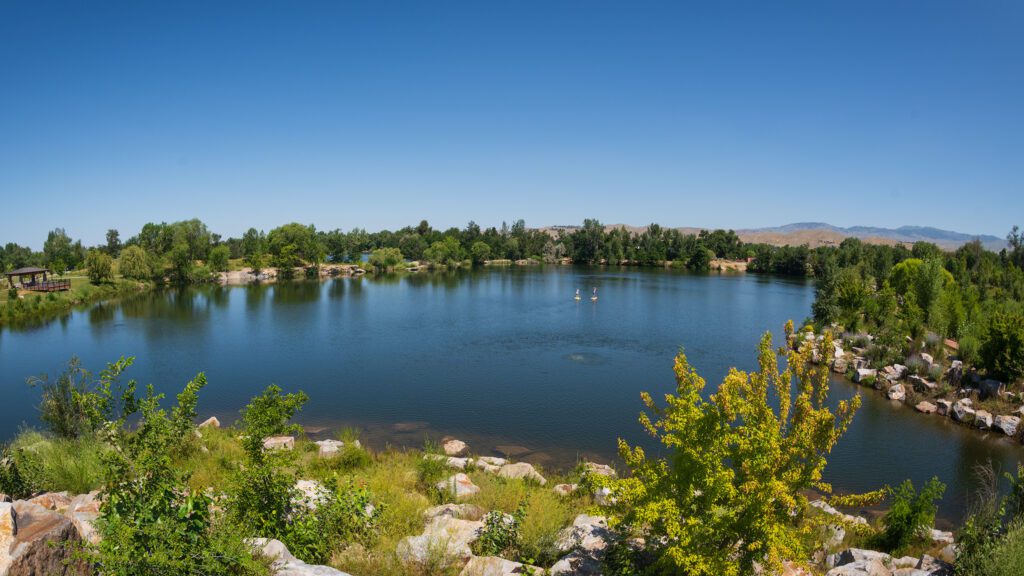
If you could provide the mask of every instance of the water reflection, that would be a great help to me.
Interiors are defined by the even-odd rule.
[[[731,365],[748,370],[756,368],[755,346],[764,331],[808,316],[814,287],[803,282],[750,275],[698,275],[672,270],[510,267],[478,270],[457,270],[224,287],[212,286],[147,293],[75,314],[43,328],[0,332],[0,376],[8,386],[0,411],[0,438],[13,434],[23,419],[34,417],[35,396],[22,388],[25,376],[56,366],[78,353],[88,367],[99,367],[125,353],[138,356],[132,376],[172,394],[197,371],[206,371],[211,383],[203,392],[202,412],[235,418],[240,407],[271,382],[306,391],[312,400],[302,413],[303,420],[330,425],[345,421],[375,431],[381,442],[406,443],[409,434],[389,436],[396,422],[428,422],[430,432],[466,438],[478,453],[491,453],[499,446],[524,446],[548,465],[571,467],[580,453],[613,460],[618,437],[657,452],[637,422],[640,390],[658,396],[674,390],[672,359],[681,344],[712,391]],[[863,391],[864,406],[830,459],[825,478],[840,490],[862,492],[911,478],[917,485],[936,475],[950,486],[941,505],[944,515],[962,512],[975,465],[990,458],[1010,470],[1021,455],[1021,447],[989,439],[937,417],[925,417],[843,380],[834,380],[832,389],[838,399]],[[586,295],[598,286],[599,302],[572,300],[576,288]]]

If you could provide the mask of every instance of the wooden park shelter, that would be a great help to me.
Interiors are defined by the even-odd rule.
[[[17,288],[30,291],[48,292],[70,290],[70,280],[48,280],[49,269],[34,267],[27,267],[18,269],[5,273],[9,284],[13,288]],[[41,275],[41,280],[36,278]]]

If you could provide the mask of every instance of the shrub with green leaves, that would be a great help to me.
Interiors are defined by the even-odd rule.
[[[266,388],[262,394],[253,398],[242,411],[242,422],[245,432],[243,445],[250,458],[259,461],[263,459],[263,439],[270,436],[301,433],[301,427],[295,424],[288,424],[294,415],[308,400],[308,396],[303,392],[284,394],[279,386],[272,384]]]
[[[29,385],[42,388],[42,399],[40,405],[40,418],[50,431],[60,438],[78,438],[92,434],[111,422],[116,421],[124,411],[134,408],[135,383],[123,390],[120,385],[120,375],[134,363],[134,357],[122,358],[108,365],[101,373],[98,380],[94,380],[91,373],[81,366],[80,360],[73,355],[62,374],[52,383],[46,374],[28,379]]]
[[[520,529],[526,513],[526,502],[522,502],[513,514],[505,514],[499,511],[492,511],[487,513],[484,518],[484,528],[479,537],[473,544],[473,552],[479,556],[498,556],[512,560],[518,560],[521,547],[521,536]]]
[[[905,550],[922,531],[932,527],[937,509],[936,500],[940,499],[945,490],[945,485],[939,481],[937,477],[933,477],[918,492],[911,481],[907,480],[898,488],[891,491],[894,501],[883,519],[884,530],[876,536],[876,545],[886,551],[895,552]]]
[[[324,563],[336,547],[353,542],[366,543],[375,536],[380,509],[372,503],[372,495],[364,488],[349,483],[344,490],[335,490],[327,487],[311,506],[296,487],[297,477],[293,471],[296,458],[294,452],[281,450],[268,451],[263,448],[263,437],[301,430],[289,421],[308,399],[303,392],[284,394],[278,386],[272,385],[252,400],[243,411],[245,463],[234,475],[228,490],[227,510],[234,525],[251,537],[275,538],[281,540],[297,558],[310,563]]]
[[[125,409],[118,420],[106,429],[112,449],[104,457],[105,480],[104,497],[97,526],[103,538],[98,545],[85,551],[86,558],[95,566],[95,572],[103,576],[236,574],[243,575],[264,573],[264,567],[256,561],[240,539],[211,515],[212,497],[189,489],[188,474],[173,466],[172,458],[194,446],[192,439],[199,391],[206,385],[205,375],[199,373],[177,397],[177,404],[168,412],[159,406],[164,395],[156,393],[151,384],[143,397],[135,398],[135,381],[130,382],[122,398]],[[134,428],[127,426],[127,420],[138,416],[138,425]]]
[[[956,575],[961,576],[1005,576],[1019,574],[1020,566],[1024,566],[1024,464],[1018,464],[1016,477],[1006,472],[1005,477],[1010,483],[1008,496],[999,496],[998,477],[991,464],[976,469],[978,489],[971,513],[957,537],[957,552]]]

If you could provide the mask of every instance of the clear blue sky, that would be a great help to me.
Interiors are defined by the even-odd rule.
[[[112,226],[127,237],[147,222],[199,217],[225,236],[296,220],[329,228],[395,228],[427,218],[435,227],[462,226],[471,219],[486,227],[524,217],[529,225],[578,223],[588,216],[612,223],[741,228],[809,221],[882,226],[924,225],[1003,236],[1013,223],[1024,224],[1024,1],[944,2],[609,2],[600,1],[404,2],[139,2],[0,0],[0,239],[40,247],[47,230],[60,225],[87,243],[98,243]]]

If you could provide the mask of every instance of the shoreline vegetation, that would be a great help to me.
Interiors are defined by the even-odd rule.
[[[134,360],[122,357],[95,376],[73,359],[58,377],[29,379],[40,394],[41,431],[25,429],[3,449],[0,467],[0,526],[0,566],[21,574],[30,566],[66,575],[233,574],[456,576],[535,574],[586,576],[595,574],[796,575],[1013,574],[1024,551],[1024,478],[1012,475],[1009,497],[986,492],[957,533],[934,530],[935,503],[945,488],[936,480],[916,488],[909,483],[860,495],[836,495],[820,479],[830,452],[856,416],[860,397],[828,407],[829,366],[813,362],[815,351],[833,348],[830,333],[806,339],[788,323],[785,333],[792,345],[778,350],[767,333],[758,347],[759,369],[750,373],[733,370],[708,399],[702,393],[706,385],[681,352],[675,359],[676,390],[663,405],[644,393],[640,424],[668,449],[667,458],[655,458],[619,440],[623,469],[585,460],[563,474],[474,450],[454,437],[426,443],[422,450],[388,448],[377,452],[361,444],[356,429],[313,440],[293,421],[309,397],[271,385],[242,409],[236,423],[224,426],[215,418],[200,421],[199,399],[208,382],[201,372],[172,401],[125,378]],[[857,514],[884,501],[887,511],[872,521]]]
[[[1024,409],[1011,404],[1024,400],[1024,236],[1016,227],[1007,235],[1007,248],[995,254],[975,240],[950,253],[924,241],[909,245],[873,245],[850,237],[839,244],[814,248],[743,243],[731,229],[689,234],[652,224],[640,233],[588,219],[581,226],[544,230],[527,228],[523,221],[484,230],[471,221],[464,229],[434,230],[427,221],[395,231],[318,231],[314,226],[290,223],[265,233],[252,227],[240,238],[222,238],[197,219],[172,223],[149,223],[122,244],[118,230],[108,230],[105,244],[88,249],[59,228],[49,232],[41,253],[9,242],[0,251],[0,269],[9,270],[31,265],[50,267],[60,277],[71,277],[71,291],[41,294],[11,289],[0,290],[0,326],[29,326],[57,318],[81,307],[165,286],[217,282],[230,284],[484,266],[589,265],[652,266],[704,271],[768,273],[814,278],[817,288],[810,321],[819,333],[826,330],[840,336],[848,353],[836,369],[856,382],[866,378],[876,385],[905,382],[882,390],[891,397],[915,402],[921,412],[937,411],[986,431],[993,427],[1016,436]],[[921,351],[933,361],[922,361]]]

